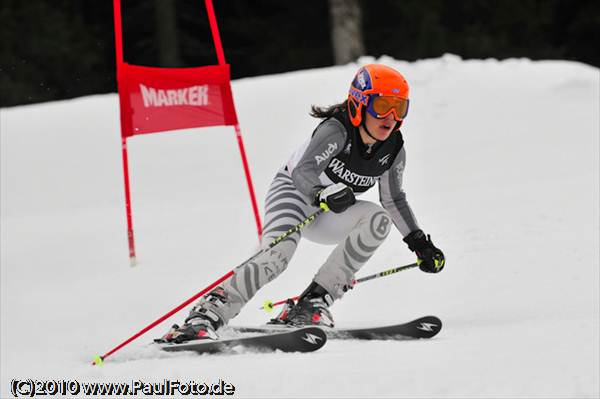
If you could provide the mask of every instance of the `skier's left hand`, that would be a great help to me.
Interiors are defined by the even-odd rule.
[[[414,252],[417,256],[417,263],[422,271],[429,273],[438,273],[444,268],[445,262],[445,258],[443,252],[438,248],[434,246],[429,235],[426,236],[422,230],[415,230],[403,239],[408,245],[410,250]]]

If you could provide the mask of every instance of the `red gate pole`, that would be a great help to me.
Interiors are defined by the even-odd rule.
[[[235,131],[241,156],[246,178],[251,201],[255,218],[258,236],[260,241],[262,234],[262,230],[261,221],[252,181],[244,147],[241,131],[239,124],[235,124]]]
[[[262,235],[262,229],[260,215],[257,204],[251,176],[246,155],[239,123],[236,123],[235,128],[235,132],[240,152],[251,201],[254,214],[259,241]],[[219,65],[223,65],[226,63],[221,40],[215,15],[212,0],[205,0],[205,5],[206,7],[212,34],[217,54]]]
[[[127,229],[129,252],[130,264],[132,267],[136,265],[136,260],[134,238],[130,193],[130,189],[128,167],[127,139],[124,135],[122,138],[122,153],[124,174],[125,188],[126,211],[127,223]]]
[[[133,226],[130,193],[129,175],[128,168],[127,136],[123,134],[123,130],[121,127],[122,145],[122,154],[124,175],[127,228],[127,232],[129,251],[130,265],[135,267],[136,261]],[[121,13],[121,7],[120,0],[113,0],[115,41],[117,78],[118,87],[121,81],[121,72],[123,61],[123,55]],[[123,106],[121,99],[120,90],[119,91],[119,99],[121,103],[121,110]]]
[[[209,20],[210,28],[211,26],[211,32],[217,55],[219,65],[225,64],[225,60],[224,53],[220,36],[217,23],[213,5],[212,0],[205,0],[205,4]]]

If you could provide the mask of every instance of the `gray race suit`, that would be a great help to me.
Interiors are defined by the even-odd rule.
[[[322,187],[341,181],[352,187],[358,195],[373,186],[375,182],[379,182],[380,204],[358,199],[356,203],[342,213],[327,212],[317,217],[313,222],[253,260],[238,267],[231,278],[221,285],[227,296],[225,303],[216,304],[203,298],[195,305],[193,312],[202,309],[214,311],[225,324],[238,314],[242,308],[262,286],[274,279],[286,269],[302,236],[314,242],[336,246],[314,277],[314,281],[327,290],[334,300],[342,297],[353,280],[356,272],[365,264],[388,235],[392,222],[404,237],[419,228],[402,189],[402,178],[406,156],[400,132],[391,133],[399,135],[400,146],[389,144],[387,153],[375,152],[370,156],[356,146],[365,145],[358,141],[357,130],[335,118],[330,118],[321,123],[310,138],[299,148],[276,174],[271,184],[265,200],[264,229],[261,244],[265,247],[277,237],[319,209],[313,203],[316,192]],[[375,176],[364,174],[373,164],[382,173]],[[358,174],[353,168],[353,163],[362,163]]]

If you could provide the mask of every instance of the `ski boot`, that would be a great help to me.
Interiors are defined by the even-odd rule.
[[[283,308],[279,315],[267,322],[268,325],[277,325],[284,326],[287,324],[286,320],[289,313],[294,307],[295,303],[293,299],[290,298],[286,300],[287,301],[283,304]]]
[[[295,305],[291,299],[286,302],[281,313],[267,324],[276,325],[284,325],[292,327],[315,326],[320,326],[334,328],[334,323],[333,318],[328,308],[333,302],[331,295],[322,287],[313,281],[311,284],[300,297]]]
[[[209,308],[211,304],[217,307],[221,307],[227,302],[227,293],[220,287],[218,287],[205,296],[203,301],[194,306],[182,326],[176,324],[162,337],[154,342],[163,343],[169,342],[172,343],[180,343],[193,340],[206,339],[217,340],[219,337],[216,330],[221,327],[224,323],[220,316]]]

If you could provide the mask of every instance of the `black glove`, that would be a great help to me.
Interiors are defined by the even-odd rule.
[[[434,246],[429,235],[426,237],[422,230],[415,230],[403,239],[408,245],[410,250],[416,253],[417,257],[417,263],[422,271],[430,273],[438,273],[444,268],[445,262],[445,258],[443,253],[441,250]]]
[[[341,213],[356,202],[356,200],[352,188],[349,187],[342,183],[336,183],[320,189],[315,193],[314,205],[322,207],[325,206],[334,213]]]

